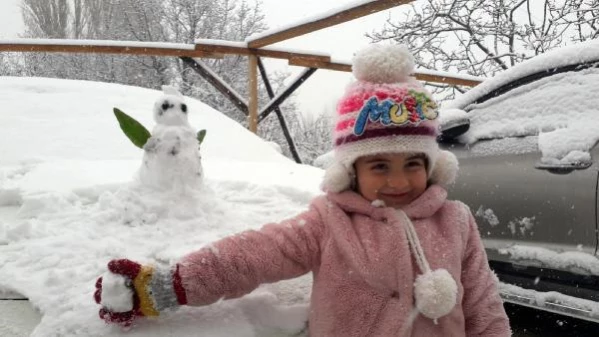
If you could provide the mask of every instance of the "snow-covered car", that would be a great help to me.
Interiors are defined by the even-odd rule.
[[[457,182],[449,191],[450,197],[466,202],[475,214],[491,265],[501,282],[500,290],[504,301],[599,322],[598,195],[599,149],[596,145],[599,136],[599,40],[553,50],[529,60],[485,81],[448,104],[442,109],[442,146],[456,154],[460,162],[460,172]]]

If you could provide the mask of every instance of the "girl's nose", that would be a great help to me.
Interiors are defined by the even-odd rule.
[[[391,187],[398,189],[401,189],[408,185],[408,181],[406,176],[402,173],[396,172],[398,173],[393,173],[388,176],[387,180],[387,184],[390,188]]]

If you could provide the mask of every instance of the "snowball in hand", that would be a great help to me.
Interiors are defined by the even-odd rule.
[[[101,305],[114,312],[126,312],[133,309],[133,296],[134,294],[132,289],[126,285],[127,279],[124,277],[107,271],[102,277],[102,282]]]

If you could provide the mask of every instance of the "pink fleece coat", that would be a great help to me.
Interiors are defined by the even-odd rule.
[[[179,264],[182,281],[190,305],[206,305],[223,298],[235,298],[250,292],[262,283],[269,283],[296,277],[311,271],[314,276],[309,323],[310,337],[339,336],[420,336],[424,337],[443,336],[511,336],[508,320],[498,293],[495,276],[490,269],[476,224],[470,211],[463,203],[446,200],[446,191],[440,186],[432,185],[419,198],[403,209],[413,223],[431,269],[446,268],[458,283],[457,304],[449,314],[438,319],[438,324],[421,315],[415,315],[413,288],[415,278],[420,272],[410,251],[403,224],[393,208],[375,207],[360,195],[350,191],[318,197],[312,203],[308,211],[278,224],[268,224],[258,231],[247,231],[218,241],[209,249],[202,249],[185,257]]]

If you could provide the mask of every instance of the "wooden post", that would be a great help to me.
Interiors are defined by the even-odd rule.
[[[249,89],[249,119],[248,123],[250,132],[257,134],[258,116],[258,88],[257,65],[257,57],[254,55],[249,55],[248,63]]]
[[[279,106],[274,107],[276,114],[289,147],[289,149],[296,162],[300,164],[302,163],[301,159],[293,141],[293,139],[289,132],[285,119]],[[258,68],[265,87],[270,99],[274,99],[275,95],[274,91],[273,91],[264,66],[260,58],[258,56],[257,60]]]

